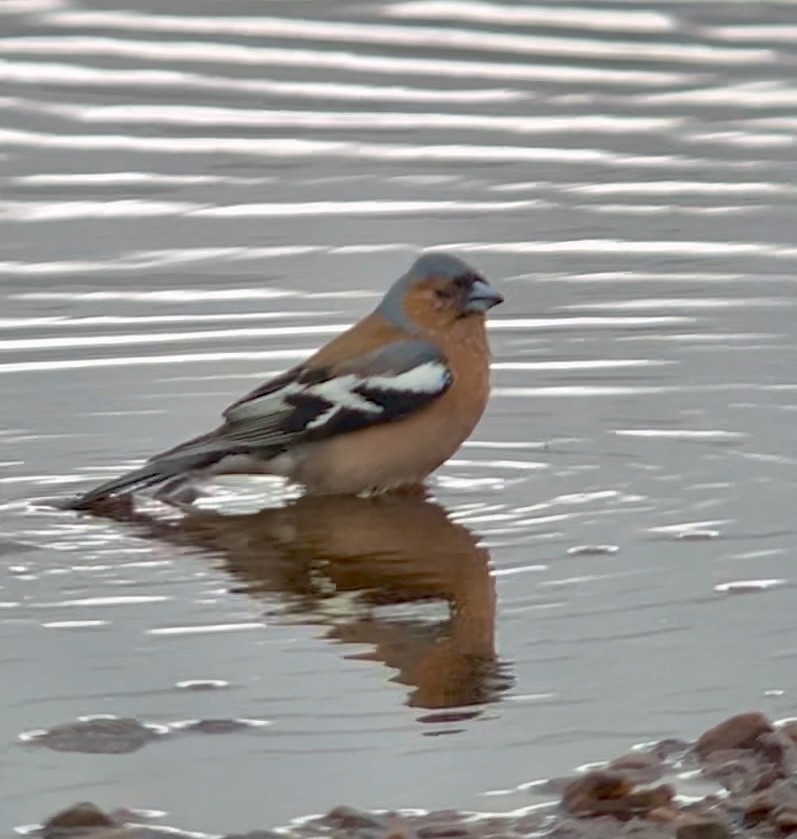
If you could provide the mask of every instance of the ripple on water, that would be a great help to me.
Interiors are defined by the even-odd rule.
[[[80,747],[79,726],[105,730],[105,751],[146,738],[108,769],[101,757],[19,748],[0,820],[5,829],[63,807],[64,772],[79,775],[82,794],[166,809],[175,820],[219,833],[279,822],[355,799],[365,806],[481,808],[484,790],[516,791],[532,762],[544,776],[716,723],[717,715],[763,695],[787,717],[797,686],[787,663],[796,649],[791,592],[793,543],[794,283],[795,101],[787,4],[760,7],[753,22],[741,3],[518,4],[477,0],[399,0],[328,10],[321,4],[231,2],[221,17],[178,1],[151,11],[113,0],[102,9],[49,0],[0,2],[1,310],[0,497],[5,541],[0,547],[0,636],[6,741],[43,724]],[[70,494],[216,424],[220,409],[265,377],[292,366],[369,309],[422,246],[462,253],[501,285],[507,301],[492,320],[494,394],[488,413],[468,444],[430,483],[430,500],[306,500],[276,480],[223,479],[188,523],[144,503],[128,521],[81,518],[45,507],[45,495]]]

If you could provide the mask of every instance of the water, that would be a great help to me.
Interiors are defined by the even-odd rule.
[[[755,707],[781,717],[797,711],[797,625],[794,618],[795,325],[797,73],[795,3],[633,2],[523,5],[479,2],[227,2],[201,2],[68,4],[52,0],[6,0],[0,4],[0,328],[0,498],[3,510],[0,605],[2,827],[32,822],[74,800],[166,810],[168,822],[211,832],[267,826],[336,805],[504,808],[530,801],[515,785],[616,754],[638,741],[695,734],[728,713]],[[215,423],[221,408],[265,377],[291,364],[373,306],[387,285],[424,246],[446,246],[483,268],[508,298],[492,320],[496,394],[474,437],[432,482],[434,504],[406,501],[365,513],[358,502],[294,502],[276,482],[225,481],[218,505],[237,517],[178,525],[120,525],[42,509],[37,500],[77,491]],[[183,733],[118,756],[59,752],[17,744],[20,734],[94,714],[118,714],[163,727],[201,718],[269,722],[226,734]]]

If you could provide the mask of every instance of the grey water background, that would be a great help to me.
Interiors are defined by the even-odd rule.
[[[797,4],[790,2],[555,2],[260,0],[72,3],[55,0],[3,0],[0,4],[0,670],[0,821],[5,832],[77,800],[166,811],[168,822],[208,832],[263,827],[336,805],[505,808],[531,803],[518,784],[615,755],[640,741],[695,734],[731,712],[758,707],[778,718],[797,714],[797,621],[794,608],[797,210]],[[495,396],[473,439],[431,482],[438,507],[398,509],[379,520],[332,507],[235,519],[222,531],[159,534],[45,509],[38,500],[71,493],[215,423],[221,408],[265,376],[293,363],[367,310],[422,246],[449,248],[485,270],[507,296],[492,320]],[[63,753],[20,744],[19,735],[93,714],[116,714],[163,726],[204,718],[249,719],[269,724],[223,735],[169,737],[122,755]],[[216,496],[221,509],[238,512],[287,503],[279,483],[227,480]],[[216,689],[191,690],[190,680],[215,680]]]

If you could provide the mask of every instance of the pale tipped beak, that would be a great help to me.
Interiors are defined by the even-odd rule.
[[[488,283],[484,280],[480,279],[474,282],[469,292],[465,305],[465,312],[479,312],[483,313],[495,306],[503,302],[503,296],[499,293]]]

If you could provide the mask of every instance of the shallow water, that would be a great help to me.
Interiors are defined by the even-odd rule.
[[[775,717],[795,714],[797,635],[794,608],[797,204],[797,34],[794,3],[592,2],[521,5],[478,2],[226,2],[201,2],[67,4],[52,0],[0,2],[0,300],[0,465],[0,640],[2,828],[28,823],[77,799],[165,810],[176,824],[210,831],[260,827],[336,805],[505,808],[529,803],[516,784],[616,754],[636,742],[697,733],[732,711],[759,706]],[[496,394],[475,436],[432,481],[433,502],[295,502],[276,481],[226,481],[215,498],[230,520],[206,516],[185,525],[105,522],[42,509],[36,501],[80,489],[214,423],[228,401],[301,357],[374,305],[383,290],[423,246],[446,246],[484,268],[508,299],[492,319]],[[167,737],[125,754],[64,753],[15,743],[21,734],[95,714],[116,714],[163,727],[201,718],[268,722],[224,734]]]

